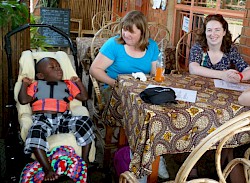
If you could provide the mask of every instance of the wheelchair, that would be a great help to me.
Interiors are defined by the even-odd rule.
[[[42,24],[26,24],[9,32],[5,36],[5,50],[7,55],[8,67],[9,102],[6,106],[9,110],[12,117],[9,121],[8,127],[9,126],[5,143],[6,172],[7,182],[19,182],[19,178],[22,170],[26,164],[34,159],[34,155],[32,155],[32,159],[23,153],[24,143],[29,129],[32,124],[31,114],[32,115],[30,104],[22,105],[19,103],[17,98],[22,82],[23,77],[35,78],[34,60],[39,60],[44,57],[51,57],[56,59],[60,64],[64,74],[62,79],[69,79],[74,76],[82,77],[81,69],[81,65],[79,65],[77,58],[77,51],[75,45],[66,33],[52,25]],[[43,27],[51,29],[64,37],[68,42],[74,59],[74,63],[71,63],[71,61],[66,53],[62,51],[52,52],[33,52],[30,50],[23,51],[19,63],[19,72],[17,81],[14,85],[13,79],[12,62],[11,36],[30,27]],[[77,155],[81,156],[81,147],[76,144],[76,139],[72,133],[63,133],[59,134],[55,134],[47,138],[50,146],[50,150],[61,145],[67,145],[73,147]],[[89,114],[86,103],[74,99],[69,105],[73,115],[80,115],[89,116]],[[89,162],[93,162],[95,157],[95,143],[93,140],[89,154]],[[75,70],[73,67],[74,64]]]

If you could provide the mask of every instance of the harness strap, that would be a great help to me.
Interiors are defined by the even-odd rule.
[[[47,82],[47,85],[51,86],[50,87],[50,98],[54,98],[54,86],[59,84],[57,83],[59,82]]]
[[[64,97],[63,100],[68,103],[70,102],[68,98],[66,97]]]

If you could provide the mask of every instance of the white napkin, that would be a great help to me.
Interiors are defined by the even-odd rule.
[[[132,73],[132,76],[136,79],[138,79],[139,77],[140,81],[147,81],[146,75],[142,72],[135,72],[137,73]]]

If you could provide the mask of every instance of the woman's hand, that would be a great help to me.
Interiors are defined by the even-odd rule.
[[[189,64],[189,70],[190,74],[194,74],[206,77],[213,78],[221,79],[222,80],[233,83],[239,83],[241,81],[241,77],[239,73],[239,71],[233,69],[225,70],[215,70],[201,66],[197,63],[195,62],[193,62]]]
[[[240,75],[237,73],[240,73],[236,70],[231,69],[223,71],[222,77],[221,79],[226,81],[228,82],[235,83],[239,83],[241,79]]]

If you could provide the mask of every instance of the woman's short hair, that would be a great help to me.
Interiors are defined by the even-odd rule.
[[[200,34],[199,32],[197,41],[201,44],[201,46],[205,52],[208,51],[208,46],[206,38],[206,26],[209,21],[213,20],[217,21],[221,23],[223,28],[226,33],[224,37],[223,38],[221,46],[221,51],[225,53],[225,52],[229,52],[232,44],[232,36],[228,28],[228,24],[226,20],[224,19],[222,15],[218,14],[211,14],[207,16],[204,21],[203,26],[201,29]]]
[[[148,38],[149,40],[149,33],[148,24],[146,18],[142,12],[135,10],[128,12],[122,19],[120,23],[120,35],[117,41],[122,44],[125,44],[125,42],[122,37],[122,29],[128,30],[129,32],[133,32],[133,25],[135,25],[141,32],[141,37],[138,44],[139,49],[143,51],[146,49],[149,43]]]

